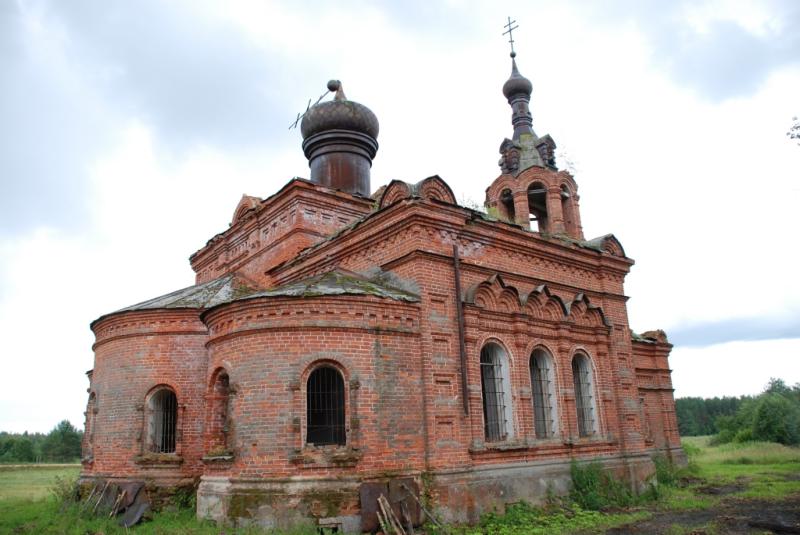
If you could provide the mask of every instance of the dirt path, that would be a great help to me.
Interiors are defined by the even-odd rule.
[[[606,535],[652,535],[674,533],[677,525],[684,529],[679,533],[689,533],[693,535],[700,535],[721,533],[734,535],[745,534],[786,533],[800,534],[800,495],[779,501],[770,501],[730,498],[724,500],[714,507],[704,510],[657,513],[648,521],[616,528],[606,531]],[[715,530],[705,530],[713,522]]]

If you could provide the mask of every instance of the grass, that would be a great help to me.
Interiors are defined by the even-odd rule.
[[[57,477],[77,477],[81,465],[0,465],[0,502],[10,499],[21,499],[34,500],[43,498],[47,496]]]
[[[663,480],[673,480],[672,484],[659,486],[652,494],[650,503],[638,497],[631,508],[618,507],[604,511],[590,511],[579,506],[569,499],[550,498],[548,506],[538,507],[523,503],[507,505],[505,514],[491,513],[483,516],[478,526],[448,526],[449,532],[462,535],[485,533],[500,535],[517,535],[599,533],[616,526],[645,521],[664,512],[694,511],[712,508],[731,497],[738,499],[780,500],[792,496],[800,496],[800,448],[792,448],[776,444],[757,442],[708,446],[709,437],[689,437],[684,440],[684,447],[689,455],[690,468],[678,470],[662,464],[658,468]],[[68,478],[77,476],[79,466],[0,466],[0,533],[73,534],[79,535],[101,533],[108,535],[125,532],[113,519],[93,517],[75,505],[65,507],[50,495],[57,477]],[[265,532],[257,528],[221,529],[213,523],[197,521],[192,509],[175,509],[155,514],[153,519],[135,528],[136,533],[146,534],[218,535],[223,532],[227,534],[252,535]],[[722,533],[712,521],[703,527],[708,534]],[[676,526],[669,532],[675,535],[692,532],[692,528]],[[711,494],[708,490],[725,489],[723,493]]]

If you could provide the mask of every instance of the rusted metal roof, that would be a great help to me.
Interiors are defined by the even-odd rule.
[[[398,301],[415,302],[419,301],[419,296],[408,290],[397,287],[384,277],[377,276],[372,278],[352,273],[335,270],[319,275],[266,290],[257,291],[241,298],[247,299],[265,297],[309,297],[339,295],[362,295],[393,299]]]

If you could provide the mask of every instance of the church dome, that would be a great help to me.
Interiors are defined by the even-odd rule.
[[[304,114],[301,124],[301,133],[304,140],[315,134],[331,130],[348,130],[363,133],[373,138],[377,138],[379,130],[378,120],[374,113],[367,107],[356,102],[347,100],[341,88],[341,83],[333,79],[328,85],[329,90],[337,92],[334,100],[320,103],[312,107]]]
[[[512,55],[512,72],[510,77],[503,86],[503,94],[508,99],[517,94],[524,94],[530,97],[532,90],[532,84],[530,80],[520,74],[515,61]]]

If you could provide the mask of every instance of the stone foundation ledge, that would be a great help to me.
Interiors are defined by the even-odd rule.
[[[226,476],[202,476],[197,495],[197,517],[203,519],[210,519],[225,524],[232,524],[238,527],[255,526],[270,529],[290,529],[305,525],[314,526],[337,527],[339,532],[359,533],[361,524],[359,494],[360,480],[356,478],[335,480],[311,479],[281,481],[255,480],[236,480]]]
[[[559,495],[567,495],[571,487],[570,460],[564,458],[522,463],[511,463],[473,467],[465,470],[440,471],[432,473],[427,479],[428,490],[435,504],[435,513],[438,519],[451,523],[476,523],[482,514],[492,511],[503,511],[506,504],[524,501],[535,504],[542,503],[550,492]],[[633,456],[597,456],[576,459],[579,463],[597,461],[619,478],[629,483],[635,492],[643,492],[655,471],[653,462],[648,454]]]

